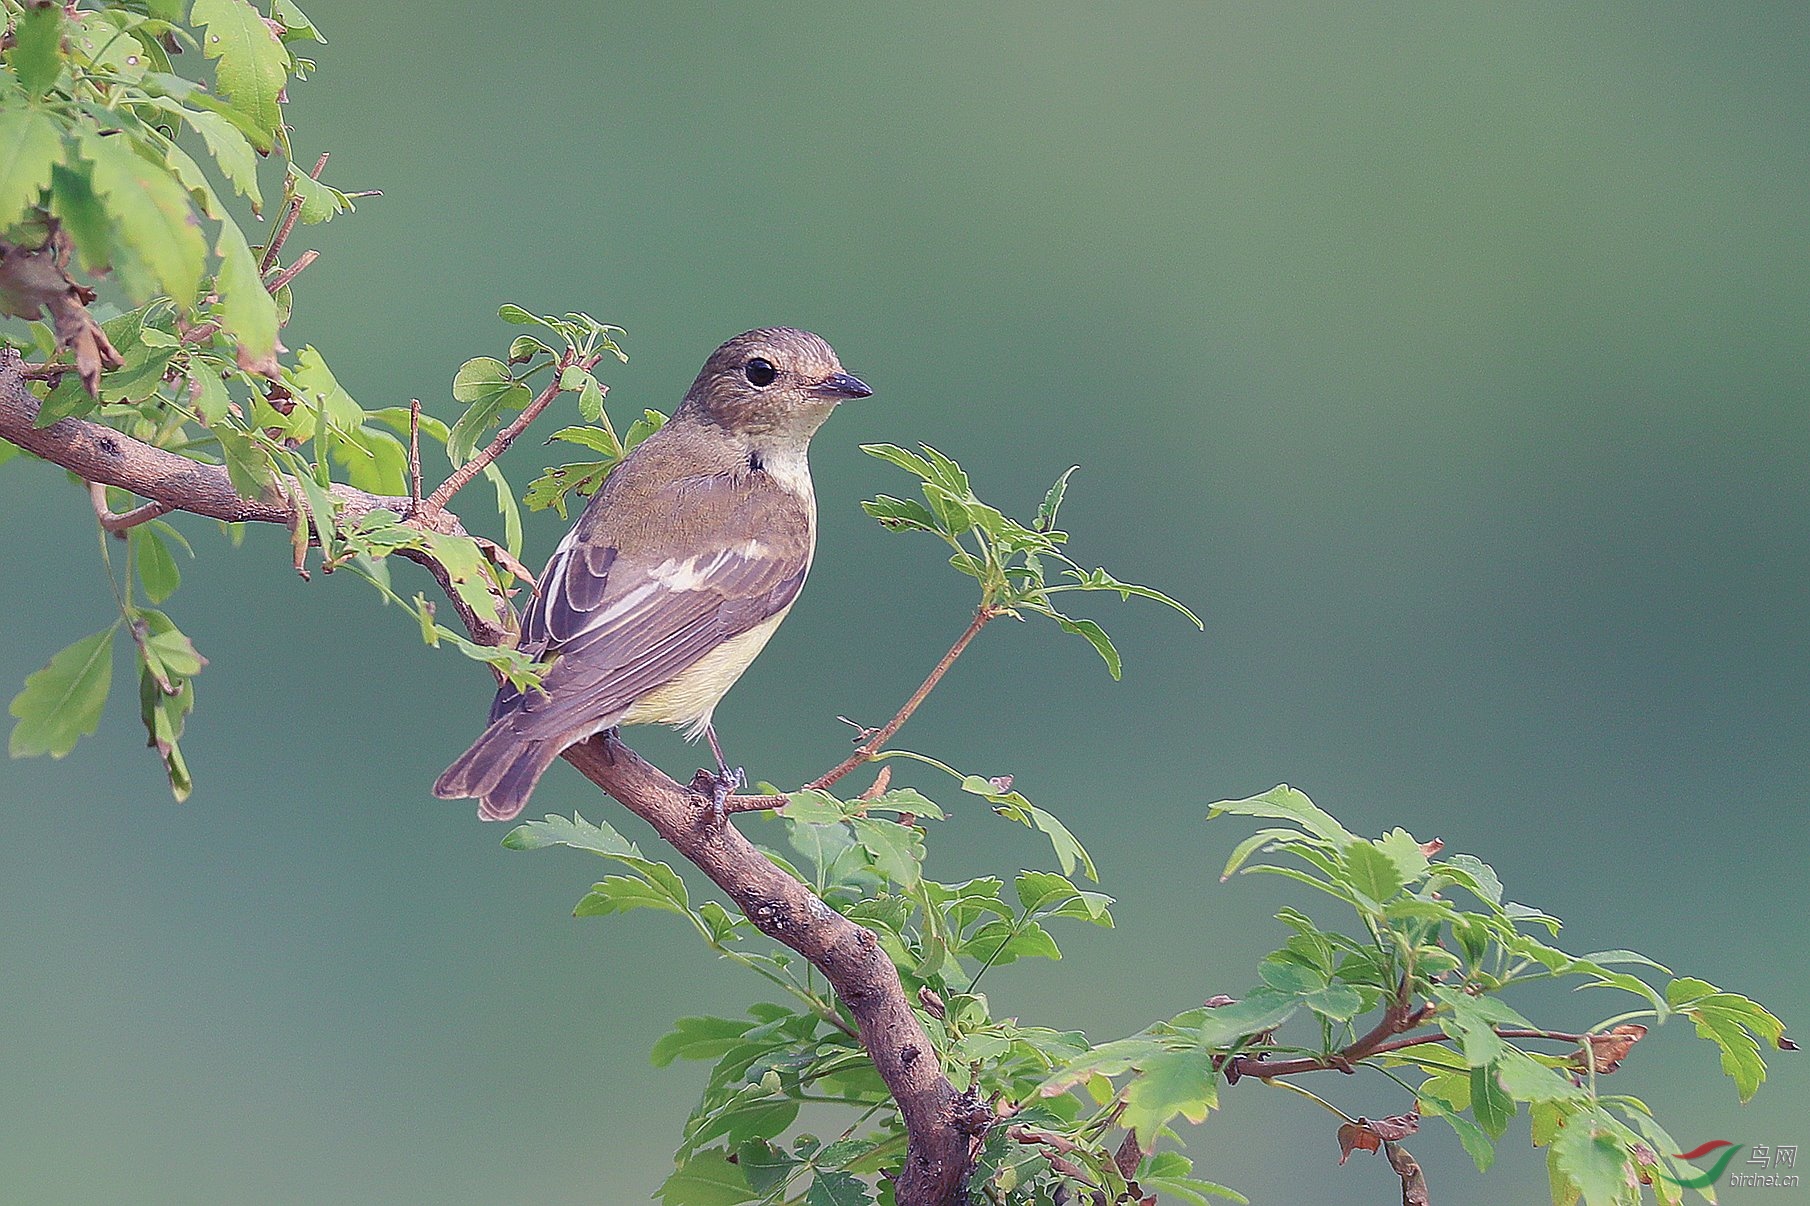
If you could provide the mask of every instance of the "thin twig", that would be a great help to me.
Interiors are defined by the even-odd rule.
[[[889,721],[871,734],[857,750],[841,763],[806,786],[820,790],[826,789],[880,752],[888,740],[901,728],[983,627],[1000,613],[999,609],[982,605],[968,626],[944,655],[919,687]]]
[[[564,369],[576,363],[588,369],[596,360],[579,361],[569,349],[556,364],[552,380],[522,411],[512,422],[499,431],[495,437],[467,463],[456,470],[425,500],[423,507],[430,513],[444,507],[454,494],[468,484],[510,446],[513,442],[561,392],[560,379]]]
[[[776,810],[784,807],[788,801],[788,797],[781,795],[731,795],[724,800],[724,812],[730,814]]]
[[[282,223],[266,249],[259,265],[260,274],[269,270],[276,260],[284,243],[290,235],[296,225],[302,205],[302,201],[299,195],[292,199],[286,211]],[[330,156],[323,151],[309,176],[317,182]]]
[[[1451,1037],[1440,1031],[1379,1041],[1374,1031],[1330,1056],[1268,1061],[1256,1057],[1241,1055],[1231,1062],[1226,1069],[1227,1079],[1234,1083],[1245,1076],[1269,1081],[1274,1078],[1335,1069],[1350,1072],[1359,1060],[1423,1045],[1446,1042]],[[1589,1036],[1564,1032],[1521,1029],[1497,1028],[1495,1034],[1504,1039],[1537,1039],[1582,1045]]]
[[[266,283],[266,290],[274,296],[319,257],[319,251],[311,249],[305,251],[291,264]]]
[[[109,508],[106,496],[106,485],[91,481],[88,486],[92,503],[100,526],[109,533],[122,537],[131,528],[160,517],[175,509],[172,505],[160,502],[148,502],[123,513],[112,512]]]

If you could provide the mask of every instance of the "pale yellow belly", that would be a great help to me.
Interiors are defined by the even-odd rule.
[[[686,727],[687,740],[701,735],[715,707],[761,651],[789,610],[791,605],[742,634],[725,641],[668,682],[640,697],[622,717],[621,724],[667,724]]]

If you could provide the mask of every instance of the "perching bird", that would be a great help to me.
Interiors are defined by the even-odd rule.
[[[548,562],[523,623],[519,647],[547,666],[539,686],[523,692],[505,684],[494,699],[487,730],[433,785],[442,798],[478,797],[483,819],[506,820],[520,813],[541,775],[566,748],[619,724],[653,723],[684,726],[688,740],[707,733],[718,762],[717,807],[740,778],[727,769],[710,723],[713,709],[765,645],[792,605],[810,568],[815,542],[815,502],[807,461],[809,439],[839,402],[872,394],[867,384],[845,372],[828,342],[803,330],[780,328],[749,331],[722,344],[708,360],[669,422],[616,467]]]

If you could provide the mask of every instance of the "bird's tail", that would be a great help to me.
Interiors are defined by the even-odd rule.
[[[486,820],[508,820],[516,816],[526,804],[540,778],[570,741],[526,738],[512,729],[508,716],[491,725],[434,783],[434,795],[449,799],[476,797],[480,799],[479,817]]]

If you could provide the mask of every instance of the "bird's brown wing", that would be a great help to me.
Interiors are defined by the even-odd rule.
[[[642,509],[637,527],[613,531],[607,497],[599,500],[554,552],[524,619],[521,647],[552,663],[538,687],[523,693],[504,686],[492,707],[492,722],[510,716],[509,730],[529,739],[553,738],[615,721],[637,698],[668,682],[728,638],[740,635],[789,606],[801,588],[812,555],[809,504],[760,475],[723,474],[680,479],[658,491],[658,505]]]

